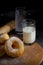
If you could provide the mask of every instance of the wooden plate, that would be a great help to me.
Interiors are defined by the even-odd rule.
[[[9,57],[6,55],[4,57],[0,58],[0,65],[39,65],[42,61],[43,55],[43,51],[41,47],[38,43],[33,43],[35,44],[28,46],[30,45],[26,46],[25,45],[25,49],[23,55],[17,58],[13,58]]]

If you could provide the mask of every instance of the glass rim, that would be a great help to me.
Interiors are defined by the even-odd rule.
[[[34,19],[27,19],[27,23],[30,24],[34,24],[35,26],[36,22]]]
[[[27,8],[25,7],[19,7],[19,6],[14,9],[16,10],[21,10],[19,9],[24,10]]]

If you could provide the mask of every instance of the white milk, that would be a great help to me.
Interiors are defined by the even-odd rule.
[[[24,43],[33,43],[35,40],[36,36],[36,32],[35,27],[24,27],[23,30],[23,39]]]

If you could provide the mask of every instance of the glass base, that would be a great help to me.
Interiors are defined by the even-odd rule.
[[[16,31],[17,36],[18,35],[22,35],[24,33]]]
[[[16,31],[16,36],[20,38],[22,41],[23,39],[23,33],[21,32]]]
[[[32,45],[37,41],[32,42],[34,43],[23,43],[26,45]]]

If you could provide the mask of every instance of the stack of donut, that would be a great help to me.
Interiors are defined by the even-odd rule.
[[[5,53],[4,45],[5,45],[6,40],[10,39],[9,38],[9,35],[6,33],[2,34],[0,36],[0,57],[4,55]]]
[[[9,38],[9,36],[6,32],[5,34],[0,35],[0,57],[4,55],[6,53],[8,54],[6,55],[13,57],[17,57],[22,55],[24,51],[24,45],[22,40],[18,38],[13,36],[14,37]]]

